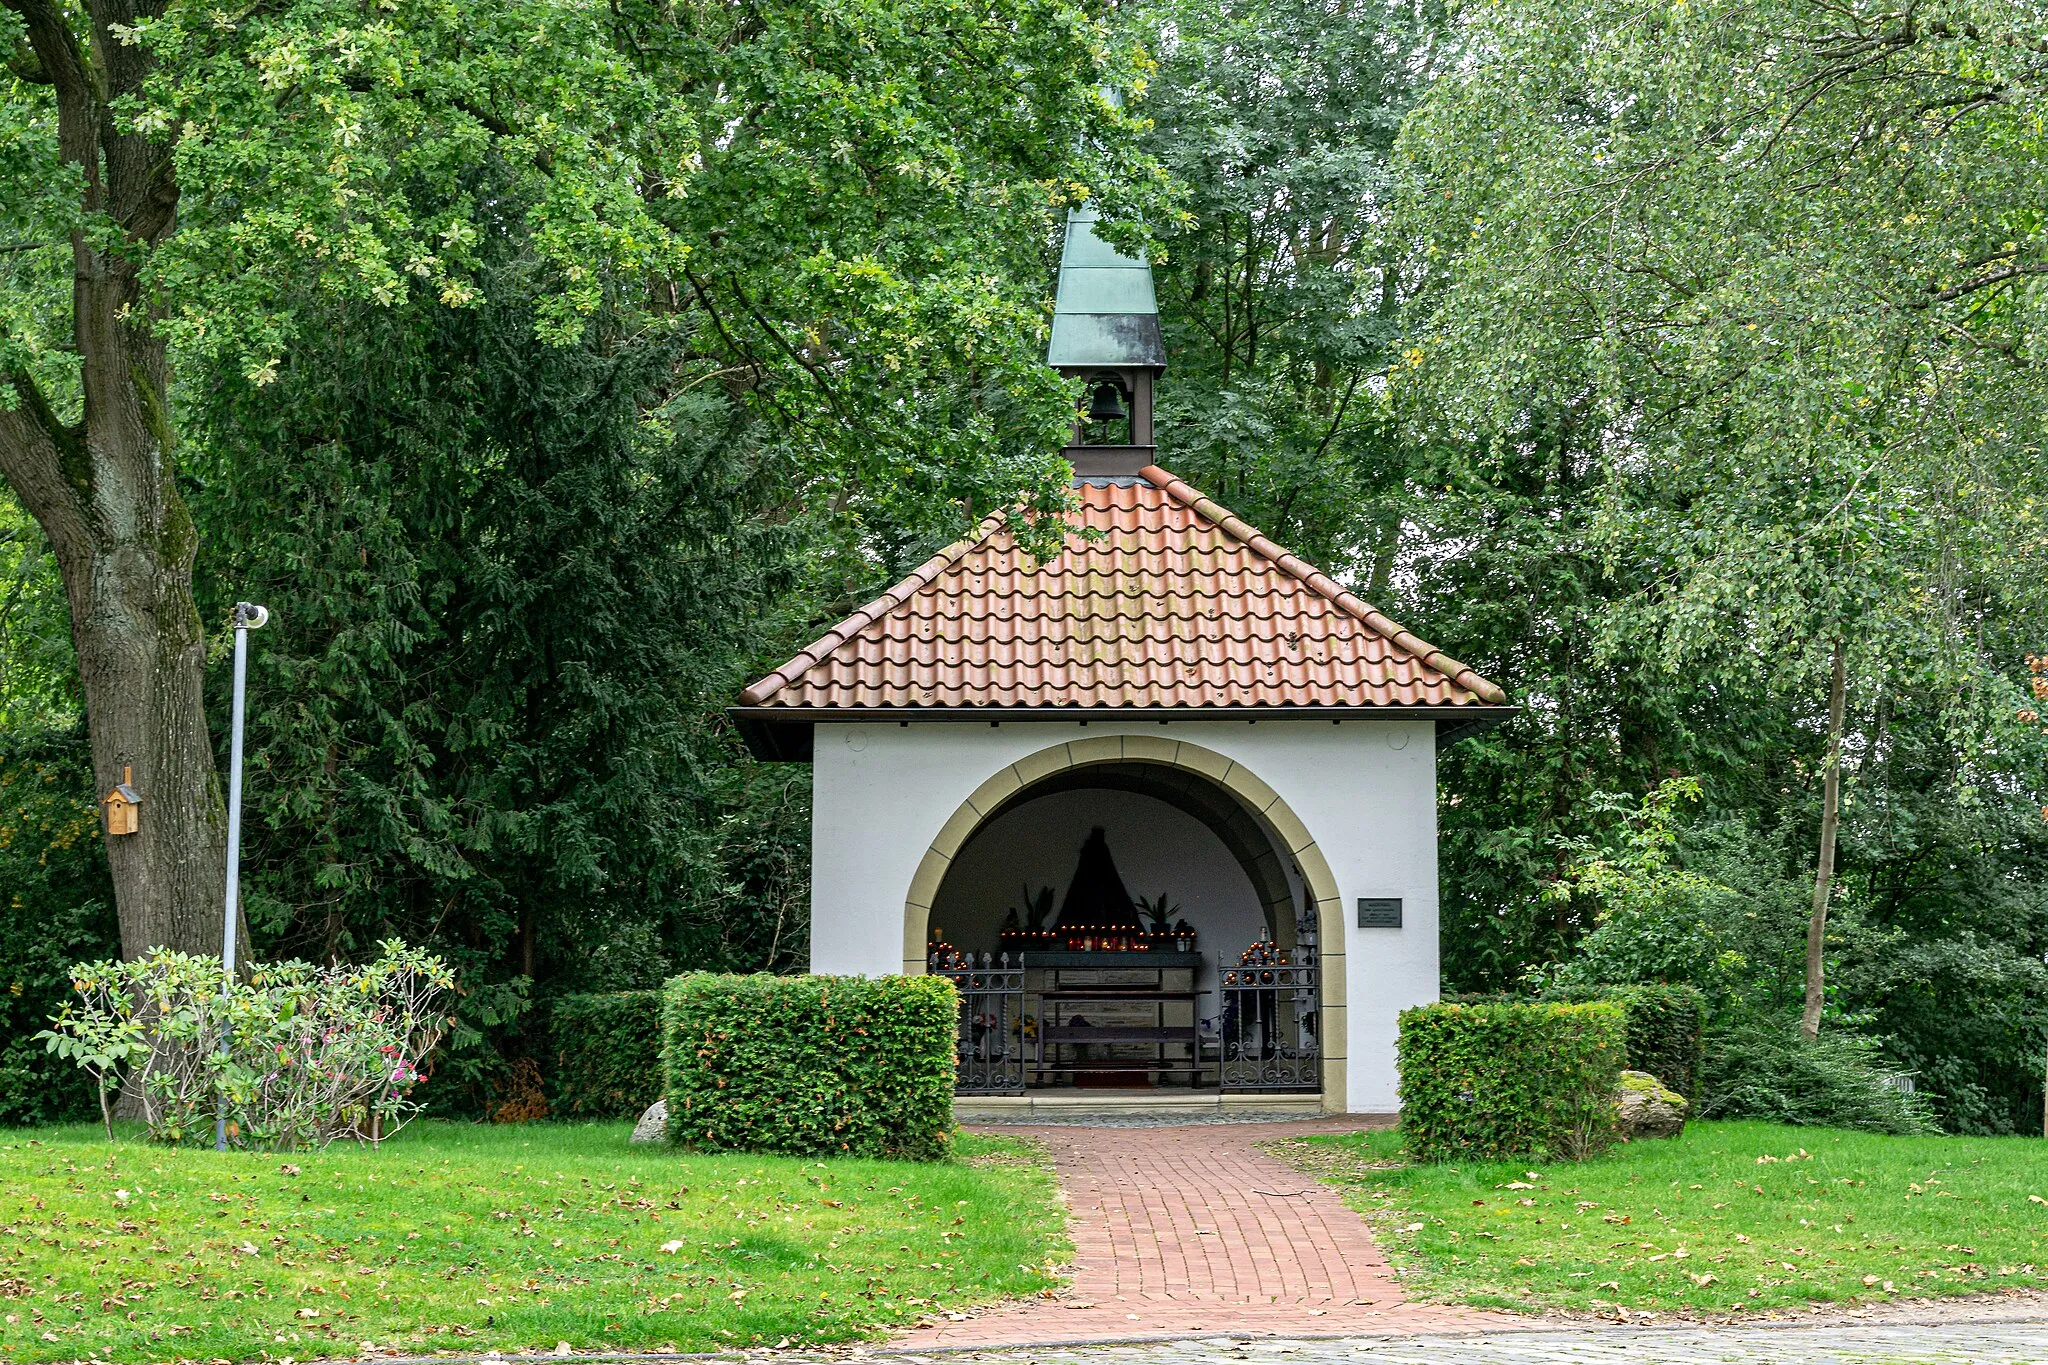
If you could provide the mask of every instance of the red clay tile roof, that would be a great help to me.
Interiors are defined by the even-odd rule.
[[[1501,688],[1414,636],[1178,478],[1152,465],[1137,484],[1082,484],[1078,522],[1104,533],[1095,540],[1070,537],[1063,553],[1041,565],[1018,549],[998,515],[742,693],[744,706],[775,709],[1132,708],[1214,709],[1498,706],[1507,703]]]

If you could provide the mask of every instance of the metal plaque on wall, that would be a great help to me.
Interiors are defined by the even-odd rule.
[[[1385,927],[1399,929],[1402,925],[1402,899],[1360,897],[1357,902],[1357,926],[1363,928]]]

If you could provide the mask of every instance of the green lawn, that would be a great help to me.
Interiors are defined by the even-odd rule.
[[[629,1123],[487,1127],[421,1121],[378,1151],[338,1145],[323,1154],[267,1156],[106,1144],[93,1128],[0,1133],[0,1360],[230,1358],[354,1355],[365,1341],[410,1352],[556,1346],[683,1349],[846,1340],[943,1310],[1048,1287],[1065,1244],[1049,1175],[1029,1148],[1009,1140],[963,1137],[956,1160],[934,1165],[683,1154],[628,1144]]]
[[[2040,1138],[1883,1137],[1850,1132],[1731,1122],[1692,1124],[1679,1140],[1634,1142],[1587,1163],[1403,1165],[1397,1135],[1389,1132],[1321,1137],[1275,1149],[1346,1189],[1347,1202],[1366,1213],[1388,1254],[1420,1291],[1488,1307],[1746,1311],[1825,1301],[1868,1300],[2048,1285],[2048,1145]]]

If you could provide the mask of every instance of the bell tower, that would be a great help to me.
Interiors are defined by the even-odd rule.
[[[1140,469],[1154,462],[1154,383],[1166,365],[1150,264],[1117,252],[1095,234],[1096,212],[1083,206],[1069,211],[1047,362],[1065,377],[1082,379],[1085,389],[1073,436],[1066,450],[1078,478],[1135,477]]]

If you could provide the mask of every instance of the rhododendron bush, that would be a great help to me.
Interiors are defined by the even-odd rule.
[[[441,1000],[454,986],[453,974],[439,958],[391,939],[373,963],[322,967],[298,961],[259,965],[224,991],[221,959],[159,950],[137,960],[81,964],[72,971],[76,995],[42,1035],[51,1050],[78,1063],[98,1080],[103,1101],[125,1083],[137,1102],[151,1140],[173,1144],[213,1138],[217,1116],[224,1115],[231,1143],[280,1150],[324,1147],[341,1136],[374,1141],[395,1132],[421,1108],[411,1095],[424,1079],[424,1063],[450,1022]]]

